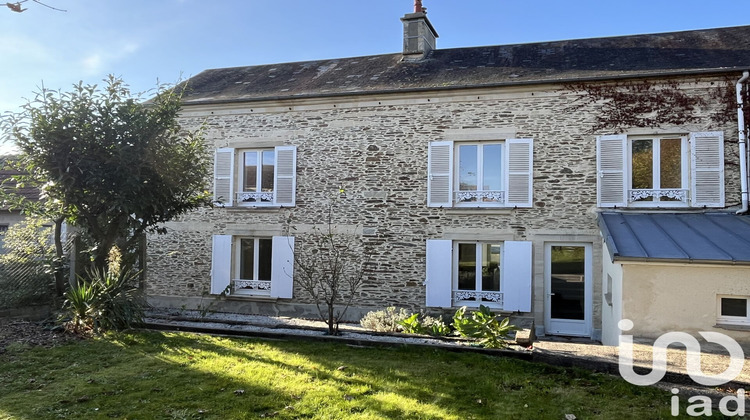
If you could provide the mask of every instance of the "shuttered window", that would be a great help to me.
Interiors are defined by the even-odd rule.
[[[214,175],[214,201],[219,205],[224,207],[239,206],[251,207],[258,206],[279,206],[290,207],[295,205],[296,197],[296,146],[279,146],[274,148],[264,149],[241,149],[225,148],[217,149],[215,154]]]
[[[213,239],[211,279],[211,294],[220,294],[224,293],[235,296],[265,296],[279,298],[291,298],[293,293],[294,237],[278,236],[265,238],[243,237],[227,235],[214,235]]]
[[[675,135],[641,136],[613,135],[597,137],[597,198],[599,207],[633,207],[656,208],[705,207],[724,207],[724,165],[723,132],[701,132],[683,136]]]
[[[533,198],[532,184],[533,174],[533,141],[529,139],[509,139],[502,141],[461,142],[443,141],[433,142],[429,145],[428,164],[428,206],[433,207],[531,207]]]
[[[458,306],[469,306],[476,307],[483,305],[502,310],[526,312],[531,312],[532,258],[532,243],[528,241],[483,242],[473,241],[455,241],[438,239],[426,241],[426,306],[448,308]]]

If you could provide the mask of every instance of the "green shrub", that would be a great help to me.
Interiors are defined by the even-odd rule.
[[[474,311],[467,315],[465,306],[457,310],[453,318],[453,328],[462,336],[475,339],[483,346],[489,348],[503,348],[507,346],[505,340],[510,332],[519,329],[515,326],[510,324],[509,318],[505,318],[501,321],[498,321],[496,315],[487,307],[481,304],[478,311]]]
[[[451,333],[450,327],[445,324],[441,318],[434,318],[426,315],[420,318],[420,313],[415,313],[400,322],[399,323],[405,333],[416,334],[423,334],[435,336],[445,336]]]
[[[369,312],[360,320],[360,324],[363,328],[379,332],[399,332],[403,330],[402,326],[398,323],[409,317],[409,313],[403,308],[388,307],[384,310],[374,311]]]
[[[65,294],[66,300],[63,307],[70,319],[66,324],[66,328],[80,334],[80,333],[127,329],[142,322],[145,307],[148,305],[142,292],[137,286],[139,272],[119,271],[87,270],[84,277],[79,277],[78,284],[70,288]]]

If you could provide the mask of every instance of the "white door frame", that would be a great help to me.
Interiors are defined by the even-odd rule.
[[[584,336],[590,338],[592,331],[593,293],[593,244],[586,242],[548,242],[544,244],[544,263],[545,267],[544,274],[544,309],[545,333],[553,335]],[[585,260],[584,271],[584,320],[576,320],[551,319],[551,248],[554,246],[568,246],[585,247],[584,256]]]

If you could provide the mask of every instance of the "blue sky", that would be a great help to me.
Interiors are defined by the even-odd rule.
[[[204,69],[397,52],[401,50],[401,16],[413,9],[413,0],[44,0],[47,4],[68,10],[60,13],[29,1],[22,5],[29,9],[22,13],[15,13],[0,4],[0,112],[14,110],[43,83],[47,88],[68,90],[75,82],[98,83],[109,74],[122,76],[135,92],[150,89],[159,81],[172,82],[197,74]],[[524,1],[488,0],[423,0],[430,18],[439,34],[438,48],[503,44],[684,30],[750,24],[750,0],[528,0]]]

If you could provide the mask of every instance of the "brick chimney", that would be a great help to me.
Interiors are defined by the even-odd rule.
[[[407,60],[419,60],[425,58],[432,50],[436,48],[436,39],[438,35],[434,28],[426,16],[427,10],[422,4],[422,0],[415,0],[414,8],[414,12],[406,15],[400,19],[404,25],[404,42],[403,57]]]

